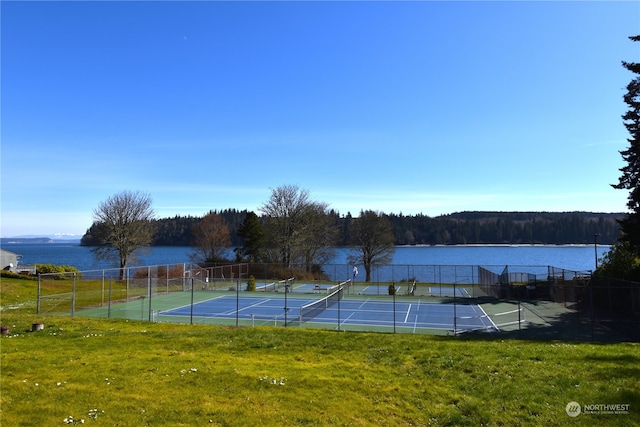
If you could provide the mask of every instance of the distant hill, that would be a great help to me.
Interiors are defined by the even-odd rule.
[[[391,223],[396,245],[444,245],[467,244],[593,244],[597,234],[598,244],[608,245],[615,243],[619,233],[619,220],[624,217],[625,213],[557,212],[508,212],[470,211],[432,217],[420,214],[416,215],[388,214],[382,213]],[[152,246],[188,246],[192,240],[191,230],[203,219],[191,216],[185,217],[176,216],[154,220],[155,231]],[[354,219],[351,214],[341,215],[337,212],[331,210],[328,214],[331,222],[340,232],[340,240],[336,242],[336,246],[347,246],[350,242],[350,227]],[[237,234],[237,230],[248,212],[229,209],[217,212],[225,219],[230,231],[232,246],[242,246],[242,240]],[[94,246],[98,244],[93,238],[90,230],[82,238],[81,245]]]
[[[469,211],[440,216],[432,219],[427,233],[420,234],[426,241],[444,244],[503,243],[546,244],[592,244],[597,236],[600,244],[614,244],[619,234],[619,220],[625,217],[625,213],[598,213],[577,211],[573,212],[503,212]]]

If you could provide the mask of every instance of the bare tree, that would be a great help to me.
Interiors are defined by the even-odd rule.
[[[306,270],[310,271],[313,266],[325,263],[332,256],[332,248],[336,243],[337,233],[328,216],[326,203],[312,201],[307,190],[300,189],[297,185],[285,185],[272,190],[271,198],[259,209],[265,216],[264,228],[269,246],[277,252],[275,260],[289,267],[299,263],[304,265]]]
[[[363,265],[366,273],[366,282],[371,282],[371,271],[373,266],[386,265],[391,262],[395,251],[394,238],[392,227],[390,221],[381,215],[373,211],[361,211],[360,216],[354,220],[351,230],[351,238],[352,244],[356,247],[353,253],[349,257],[349,261],[354,265]]]
[[[191,257],[197,262],[209,263],[223,260],[224,251],[231,245],[230,232],[227,224],[223,217],[216,213],[208,213],[194,228],[192,232],[195,252]]]
[[[294,261],[294,250],[300,238],[304,211],[309,204],[309,191],[300,189],[297,185],[284,185],[272,190],[271,198],[259,209],[265,216],[265,229],[270,245],[278,251],[278,261],[287,267],[291,267]]]
[[[306,271],[311,271],[315,265],[323,265],[333,258],[335,253],[334,248],[337,242],[339,233],[337,227],[331,223],[331,217],[327,214],[328,204],[321,202],[311,202],[305,209],[300,232],[301,236],[299,250],[299,255]]]
[[[121,280],[123,277],[125,268],[131,260],[135,259],[135,253],[140,249],[151,245],[153,234],[153,221],[155,214],[152,208],[152,199],[148,194],[137,192],[124,191],[108,198],[104,201],[94,210],[93,215],[95,228],[94,234],[100,245],[92,250],[98,260],[113,261],[118,261]]]

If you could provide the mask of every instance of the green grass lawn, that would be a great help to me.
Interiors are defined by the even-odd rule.
[[[259,426],[268,425],[439,426],[640,425],[640,345],[636,343],[595,344],[591,343],[418,335],[345,332],[292,328],[228,328],[223,326],[159,324],[122,320],[38,316],[35,312],[35,282],[1,278],[1,324],[10,326],[10,334],[0,338],[0,426],[52,426],[82,419],[87,426]],[[629,405],[626,414],[584,414],[569,418],[565,408],[573,400],[583,406],[612,404]],[[30,333],[33,322],[44,322],[44,330]]]

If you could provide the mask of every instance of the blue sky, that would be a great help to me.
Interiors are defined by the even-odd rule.
[[[640,32],[640,2],[1,2],[1,120],[1,236],[62,233],[81,234],[92,224],[92,212],[105,198],[125,190],[150,193],[158,217],[204,214],[210,210],[230,208],[258,210],[277,186],[294,184],[309,191],[311,196],[343,214],[369,209],[392,213],[436,215],[468,210],[624,212],[627,192],[609,187],[617,182],[628,135],[620,117],[627,108],[621,99],[633,75],[621,66],[621,60],[640,62],[640,45],[627,38]]]

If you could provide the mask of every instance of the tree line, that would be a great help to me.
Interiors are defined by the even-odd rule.
[[[483,212],[477,211],[456,213],[434,217],[421,214],[415,215],[392,214],[380,213],[391,223],[394,245],[496,244],[593,244],[596,238],[599,244],[614,244],[619,233],[619,221],[625,214],[577,212]],[[151,242],[152,246],[190,246],[194,244],[194,231],[204,218],[195,216],[174,216],[174,217],[150,220],[152,225],[153,233]],[[221,216],[228,227],[231,247],[239,247],[243,245],[243,238],[238,234],[238,230],[250,211],[233,209],[218,210],[208,212]],[[334,246],[350,246],[351,230],[354,218],[350,213],[343,215],[333,210],[327,210],[326,220],[337,228],[338,234]],[[94,246],[99,244],[93,236],[94,224],[82,238],[81,245]],[[257,215],[258,221],[264,224],[266,215]]]
[[[242,244],[234,249],[236,262],[260,262],[273,263],[283,267],[287,278],[294,270],[312,274],[321,272],[320,267],[333,258],[335,246],[339,243],[341,231],[329,213],[326,203],[312,200],[308,191],[293,185],[284,185],[272,190],[271,197],[260,207],[261,217],[250,211],[239,212],[228,210],[222,214],[212,211],[195,222],[191,216],[181,223],[156,219],[150,195],[139,192],[124,191],[114,195],[101,202],[93,212],[94,222],[82,239],[81,244],[93,246],[92,250],[97,259],[118,264],[123,280],[125,267],[136,258],[141,249],[152,245],[161,227],[173,235],[180,236],[180,242],[188,242],[194,249],[192,260],[204,266],[229,261],[226,250],[232,245],[230,226],[234,228],[234,234],[242,240]],[[367,280],[371,280],[371,266],[389,263],[395,250],[391,225],[387,219],[377,212],[363,211],[350,225],[350,243],[353,249],[349,257],[356,273],[355,265],[364,265]]]

